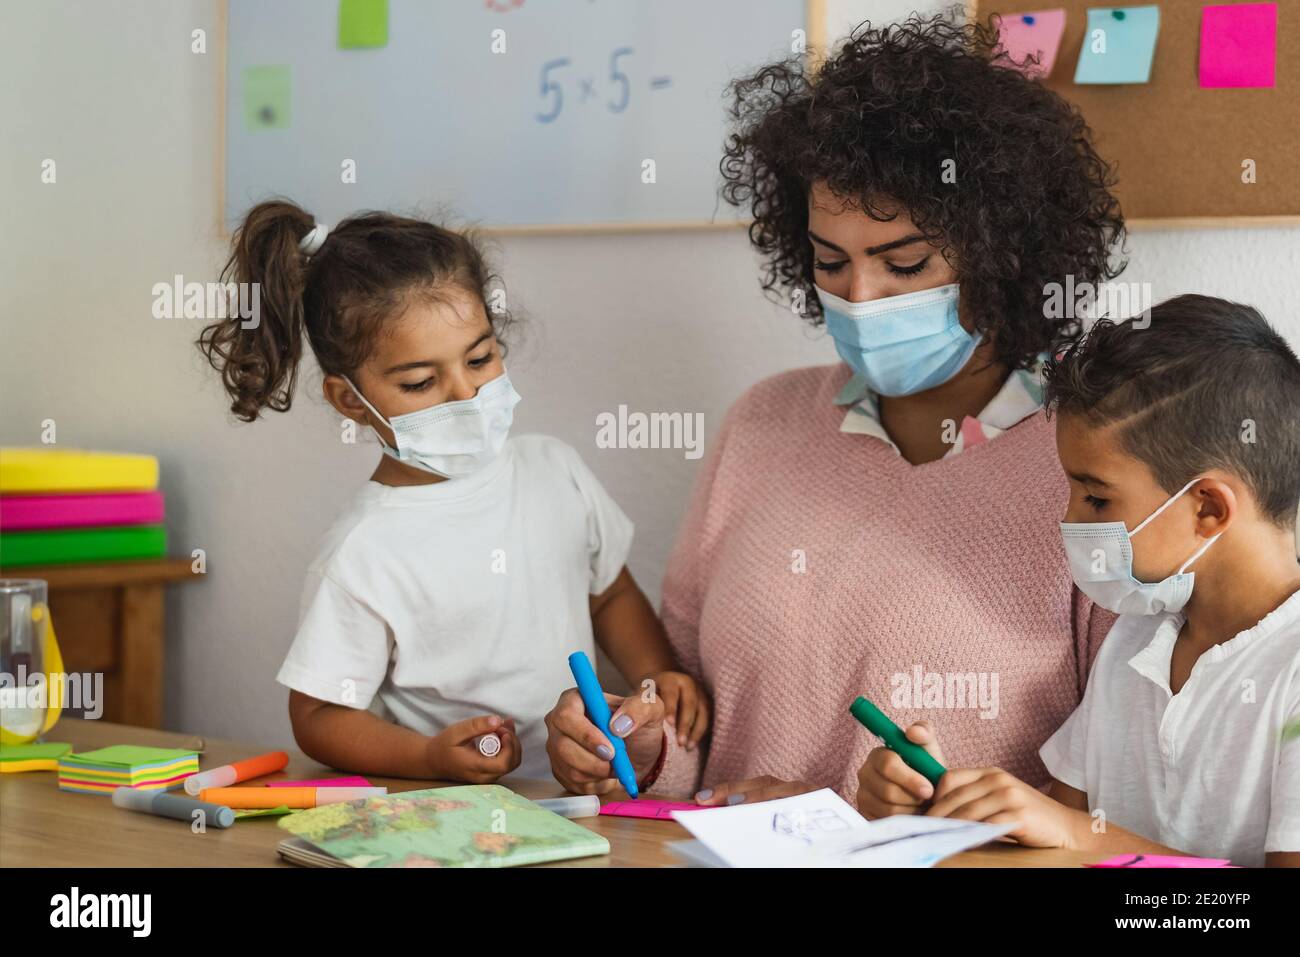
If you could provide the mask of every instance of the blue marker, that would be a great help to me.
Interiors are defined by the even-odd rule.
[[[589,720],[608,737],[614,752],[612,766],[617,779],[631,798],[636,799],[639,793],[634,770],[622,739],[612,733],[609,727],[612,715],[591,663],[583,651],[570,654],[568,661]]]

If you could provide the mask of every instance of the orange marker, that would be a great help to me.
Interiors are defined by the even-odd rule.
[[[185,793],[194,798],[205,788],[223,788],[239,782],[284,770],[289,765],[289,756],[282,751],[273,751],[269,754],[260,754],[254,758],[249,758],[196,774],[192,774],[185,779]],[[280,807],[277,803],[271,807]]]
[[[263,809],[284,806],[291,808],[310,808],[333,803],[339,803],[387,795],[387,787],[334,788],[296,787],[281,788],[271,787],[224,787],[203,789],[199,795],[199,800],[236,809]]]

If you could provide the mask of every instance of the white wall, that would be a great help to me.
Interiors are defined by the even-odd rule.
[[[214,229],[220,135],[216,123],[219,53],[190,54],[190,30],[217,26],[213,0],[49,0],[8,6],[0,43],[0,113],[9,125],[0,151],[0,287],[5,294],[0,356],[1,444],[37,444],[41,420],[55,419],[60,445],[150,452],[160,457],[173,554],[204,547],[210,559],[207,580],[173,590],[168,601],[168,726],[271,745],[291,742],[283,690],[272,680],[293,632],[302,573],[316,539],[376,461],[373,448],[340,445],[337,417],[319,397],[319,375],[308,369],[293,411],[247,426],[227,419],[222,392],[192,345],[196,322],[151,318],[151,286],[174,275],[211,278],[225,255]],[[697,465],[676,451],[617,452],[594,449],[594,416],[624,403],[634,410],[701,411],[711,435],[727,405],[751,382],[782,369],[832,360],[833,349],[759,294],[754,258],[740,232],[515,239],[500,244],[510,295],[531,317],[510,368],[522,394],[518,429],[553,432],[578,448],[639,526],[631,567],[653,598]],[[1143,233],[1133,237],[1130,279],[1152,281],[1157,298],[1193,290],[1253,303],[1300,344],[1300,230]],[[855,6],[831,0],[832,23],[849,23]],[[39,183],[40,162],[57,160],[57,185]]]

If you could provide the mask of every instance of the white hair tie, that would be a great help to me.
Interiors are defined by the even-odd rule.
[[[330,229],[326,224],[316,223],[310,232],[303,237],[299,244],[299,250],[309,257],[319,251],[329,233]]]

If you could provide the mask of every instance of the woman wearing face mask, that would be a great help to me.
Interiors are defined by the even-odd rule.
[[[1075,291],[1117,275],[1109,257],[1124,228],[1107,165],[1095,154],[1083,119],[1062,99],[992,57],[993,32],[936,18],[879,29],[861,28],[811,77],[796,63],[773,64],[735,84],[734,126],[722,163],[725,199],[752,212],[751,240],[765,261],[762,285],[814,324],[824,324],[842,363],[786,373],[755,385],[730,411],[711,448],[665,577],[662,614],[678,659],[714,694],[715,714],[707,749],[684,749],[656,703],[627,698],[615,712],[634,764],[662,792],[690,793],[706,805],[752,802],[830,785],[852,800],[858,768],[874,742],[846,713],[859,693],[876,702],[901,726],[930,721],[955,766],[995,764],[1034,784],[1048,781],[1036,751],[1079,702],[1092,658],[1113,619],[1074,588],[1056,524],[1069,495],[1042,407],[1038,370],[1045,358],[1079,335]],[[558,778],[576,790],[605,791],[613,785],[575,695],[566,691],[549,717],[551,762]]]

